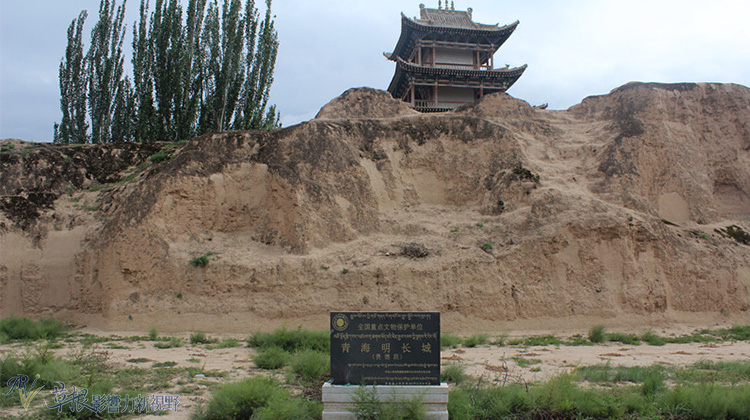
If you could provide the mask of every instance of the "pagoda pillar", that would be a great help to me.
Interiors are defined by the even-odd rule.
[[[411,95],[411,107],[414,108],[415,106],[415,86],[413,82],[411,85],[410,91]]]

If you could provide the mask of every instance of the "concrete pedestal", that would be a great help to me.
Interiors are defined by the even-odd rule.
[[[447,383],[436,386],[375,386],[375,392],[380,400],[385,403],[411,400],[416,397],[420,397],[426,408],[426,420],[449,420],[447,408],[449,397],[449,389]],[[324,407],[322,420],[357,420],[352,410],[353,406],[350,401],[360,387],[353,385],[333,385],[329,382],[323,385],[322,400]],[[366,386],[369,391],[374,387]]]

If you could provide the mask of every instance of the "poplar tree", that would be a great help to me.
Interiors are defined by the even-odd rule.
[[[135,109],[136,114],[134,132],[135,140],[142,142],[151,142],[157,139],[157,128],[156,111],[154,105],[154,82],[153,78],[154,52],[150,42],[149,15],[149,1],[141,0],[139,20],[133,27],[133,55],[132,59]]]
[[[62,119],[60,124],[55,124],[54,131],[54,143],[86,143],[88,139],[88,124],[86,118],[87,107],[86,88],[88,81],[85,66],[82,37],[83,27],[87,18],[87,11],[82,11],[77,19],[72,20],[67,32],[68,41],[65,56],[60,65],[59,70],[60,100]]]
[[[124,0],[115,13],[115,0],[102,0],[99,12],[99,20],[92,31],[92,42],[86,58],[89,70],[89,110],[92,131],[91,138],[92,143],[108,143],[112,141],[112,135],[111,130],[114,111],[114,103],[122,84],[124,69],[124,61],[122,47],[125,33],[124,22],[125,7],[128,0]],[[123,139],[115,139],[119,142]]]
[[[133,26],[133,79],[124,75],[123,45],[125,33],[124,19],[126,0],[117,7],[117,0],[101,0],[98,21],[92,31],[89,52],[83,56],[82,31],[86,15],[84,11],[68,30],[68,47],[60,68],[61,107],[64,116],[60,125],[55,124],[55,142],[170,141],[184,139],[207,132],[234,129],[271,129],[279,126],[279,116],[274,105],[268,108],[268,98],[279,44],[271,11],[271,0],[266,0],[266,14],[261,22],[254,0],[221,0],[187,0],[187,12],[184,16],[181,0],[155,0],[154,10],[150,13],[150,0],[141,0],[139,19]],[[87,133],[90,123],[91,135]]]

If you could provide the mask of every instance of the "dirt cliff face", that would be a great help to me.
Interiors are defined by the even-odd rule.
[[[324,328],[329,310],[440,310],[449,330],[498,330],[513,324],[544,327],[601,323],[636,325],[699,318],[703,321],[747,317],[750,306],[750,246],[740,241],[750,224],[750,89],[735,85],[695,84],[668,85],[628,84],[605,96],[588,98],[568,111],[541,110],[506,95],[489,95],[475,105],[444,114],[418,114],[378,90],[352,89],[323,108],[315,120],[271,133],[239,132],[206,135],[183,145],[85,147],[100,156],[98,173],[89,159],[75,160],[73,147],[48,146],[32,161],[25,142],[2,143],[0,301],[2,314],[50,315],[109,328],[246,331],[272,328],[285,322]],[[15,196],[38,203],[32,211],[20,210]],[[208,266],[192,266],[191,259],[207,255]],[[34,168],[47,168],[43,179]]]

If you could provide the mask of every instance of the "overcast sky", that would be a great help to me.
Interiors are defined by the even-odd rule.
[[[520,19],[521,25],[495,56],[496,66],[529,64],[526,74],[508,91],[511,95],[534,104],[549,103],[551,108],[564,109],[578,103],[586,96],[605,93],[629,81],[682,82],[731,82],[750,86],[750,1],[743,0],[501,0],[456,0],[456,9],[472,8],[477,22],[508,24]],[[420,2],[435,8],[438,1],[354,0],[274,0],[273,9],[281,43],[271,100],[278,105],[285,126],[311,119],[323,105],[349,88],[365,86],[386,89],[394,72],[394,64],[383,57],[382,52],[393,50],[400,33],[400,11],[411,17],[418,15]],[[99,0],[0,0],[0,138],[18,138],[30,141],[51,141],[53,123],[61,119],[57,73],[66,43],[66,30],[71,21],[84,9],[89,11],[84,48],[88,48],[90,31],[97,18]],[[128,44],[133,24],[137,17],[139,0],[128,0]]]

